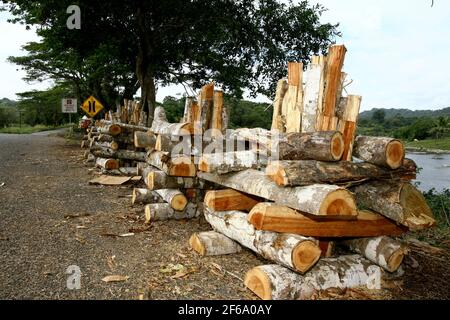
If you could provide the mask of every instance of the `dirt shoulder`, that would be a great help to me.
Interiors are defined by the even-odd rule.
[[[245,289],[241,280],[252,267],[266,263],[247,250],[239,254],[221,257],[201,258],[189,249],[187,241],[193,232],[211,230],[203,218],[189,221],[174,221],[154,223],[148,231],[143,223],[141,208],[131,207],[129,198],[133,185],[118,187],[89,186],[88,182],[93,176],[93,171],[83,165],[79,144],[68,144],[64,138],[26,135],[0,135],[0,186],[0,223],[0,299],[238,299],[257,299],[254,295]],[[413,251],[405,267],[406,277],[389,281],[388,290],[368,293],[356,291],[327,295],[321,298],[376,299],[382,298],[407,299],[450,298],[450,285],[447,279],[450,272],[448,251],[423,255],[420,249]],[[80,290],[68,290],[66,269],[72,265],[78,266],[82,273]],[[101,279],[109,275],[129,276],[127,281],[115,283],[105,283]],[[182,278],[174,272],[168,272],[169,266],[182,264],[188,272]],[[125,237],[113,236],[133,232],[135,236]]]

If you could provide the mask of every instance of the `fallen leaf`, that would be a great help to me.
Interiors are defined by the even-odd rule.
[[[0,187],[2,187],[6,184],[4,182],[2,183],[0,183]]]
[[[114,255],[110,257],[107,257],[107,262],[109,267],[111,271],[115,271],[114,270],[116,266],[115,259],[115,255]]]
[[[125,281],[129,279],[129,276],[115,275],[111,275],[103,278],[102,281],[109,283],[110,282],[121,282]]]
[[[186,268],[185,270],[181,270],[175,273],[177,274],[174,275],[170,277],[173,279],[177,279],[186,277],[187,275],[191,273],[191,271],[188,271]]]
[[[160,272],[163,273],[170,273],[178,271],[181,271],[185,269],[185,266],[181,264],[175,264],[177,265],[171,264],[169,264],[165,267],[160,269]]]

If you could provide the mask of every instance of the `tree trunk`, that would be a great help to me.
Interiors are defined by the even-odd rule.
[[[123,159],[129,160],[140,161],[140,162],[145,161],[146,157],[146,153],[144,152],[140,152],[128,150],[119,150],[115,151],[111,149],[102,147],[97,145],[92,148],[91,149],[91,153],[98,157],[108,158]]]
[[[305,187],[285,188],[280,187],[262,172],[250,169],[236,173],[221,176],[202,172],[198,172],[198,177],[233,189],[267,199],[303,212],[318,216],[357,216],[356,205],[352,194],[348,191],[340,187],[329,185],[313,185]]]
[[[147,163],[159,169],[164,172],[169,176],[186,177],[196,177],[196,167],[191,158],[187,156],[182,156],[170,157],[168,153],[158,151],[154,151],[147,154],[147,158],[146,159]]]
[[[285,234],[279,234],[271,232],[257,231],[247,221],[247,214],[239,211],[214,212],[206,208],[205,213],[205,218],[210,223],[214,230],[223,234],[265,258],[302,273],[306,272],[317,262],[320,257],[321,251],[316,240],[297,235]]]
[[[156,171],[152,172],[149,172],[146,183],[148,188],[152,190],[155,190],[167,188],[174,189],[187,188],[206,189],[210,189],[215,188],[215,185],[209,182],[199,179],[195,177],[176,177],[168,176],[165,172],[161,171]]]
[[[266,165],[267,165],[267,159],[265,156],[257,154],[252,151],[239,151],[235,152],[215,153],[209,154],[205,154],[200,158],[198,166],[199,170],[210,173],[225,174],[233,172],[237,172],[242,171],[248,169],[258,169]]]
[[[220,233],[212,231],[205,232],[195,233],[190,237],[189,242],[192,249],[202,256],[213,256],[233,254],[241,252],[242,249],[241,246],[231,239],[225,236]]]
[[[147,204],[160,203],[164,202],[164,201],[159,194],[153,191],[146,189],[139,188],[135,188],[133,189],[132,198],[132,205],[139,204]]]
[[[351,256],[343,256],[336,258],[331,258],[321,259],[313,269],[305,275],[300,275],[288,269],[278,265],[267,265],[254,268],[246,274],[244,282],[245,286],[263,300],[307,300],[313,298],[318,292],[332,288],[345,289],[365,286],[373,289],[377,287],[378,281],[381,277],[381,270],[378,266],[372,265],[369,261],[358,255]]]
[[[254,206],[262,201],[262,199],[242,193],[238,191],[231,189],[226,189],[224,190],[216,190],[208,191],[205,196],[204,200],[205,206],[215,211],[231,211],[235,210],[242,211],[250,211]]]
[[[399,236],[407,231],[381,215],[365,211],[360,211],[356,220],[332,220],[314,219],[306,215],[287,207],[278,205],[271,203],[260,203],[253,207],[248,216],[248,221],[258,230],[286,233],[290,233],[321,238],[367,237],[373,237],[386,235]]]
[[[401,182],[376,181],[368,183],[352,188],[356,196],[359,207],[369,208],[413,230],[421,230],[433,226],[435,223],[432,212],[421,192],[410,184]]]
[[[353,152],[353,156],[367,162],[393,169],[397,169],[402,165],[405,154],[404,144],[398,140],[390,138],[371,137],[363,136],[358,136],[355,140]]]
[[[149,204],[145,206],[145,219],[147,224],[151,223],[155,221],[179,220],[195,218],[201,215],[202,211],[199,205],[196,205],[192,203],[188,203],[186,207],[183,211],[175,211],[169,204],[165,203],[160,203],[156,204]]]
[[[101,168],[108,170],[112,170],[120,168],[119,167],[119,162],[115,159],[110,159],[102,158],[98,157],[96,160],[96,167]]]
[[[282,116],[282,106],[284,97],[288,89],[288,84],[286,79],[282,79],[278,81],[276,93],[275,100],[273,103],[273,113],[271,130],[274,131],[279,131],[280,133],[285,132],[284,122]]]
[[[407,179],[415,176],[416,170],[416,166],[412,160],[405,161],[403,166],[394,171],[368,163],[336,162],[322,162],[311,160],[303,160],[301,161],[283,161],[273,162],[268,165],[266,169],[266,174],[280,186],[305,186],[317,183],[344,184],[357,184],[369,180],[378,180]]]
[[[155,191],[157,194],[175,210],[178,211],[183,211],[188,203],[187,199],[183,193],[176,189],[161,189]]]
[[[343,244],[351,250],[361,255],[391,273],[397,271],[400,266],[407,251],[407,247],[400,242],[385,236],[382,237],[359,239],[344,241]]]

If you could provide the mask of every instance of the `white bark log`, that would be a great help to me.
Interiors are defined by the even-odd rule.
[[[156,134],[170,134],[179,136],[186,135],[190,135],[192,131],[192,125],[189,123],[168,123],[166,115],[164,109],[161,107],[156,107],[154,114],[154,118],[151,130]]]
[[[191,237],[189,241],[191,248],[193,249],[202,256],[215,256],[233,254],[241,252],[242,249],[241,246],[231,239],[220,233],[211,231],[206,232],[194,233]]]
[[[248,169],[257,169],[263,167],[267,165],[267,157],[257,154],[252,151],[239,151],[237,152],[230,152],[209,154],[205,154],[200,158],[199,163],[199,170],[211,173],[224,174],[232,172],[237,172],[242,171]]]
[[[170,204],[173,209],[177,211],[181,211],[184,210],[188,202],[187,199],[183,193],[176,189],[163,189],[159,190],[154,191],[165,201],[169,204]]]

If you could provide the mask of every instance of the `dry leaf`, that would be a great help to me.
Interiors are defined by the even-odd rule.
[[[116,266],[115,259],[115,255],[114,255],[110,257],[107,257],[107,262],[109,267],[111,271],[115,271],[114,270]]]
[[[186,277],[187,275],[191,273],[191,271],[189,271],[186,269],[183,270],[177,271],[175,275],[171,276],[172,279],[177,279]]]
[[[109,283],[110,282],[121,282],[125,281],[129,279],[129,276],[114,275],[110,275],[103,278],[102,281]]]
[[[181,253],[176,253],[178,256],[184,259],[188,258],[187,257],[187,256]]]

